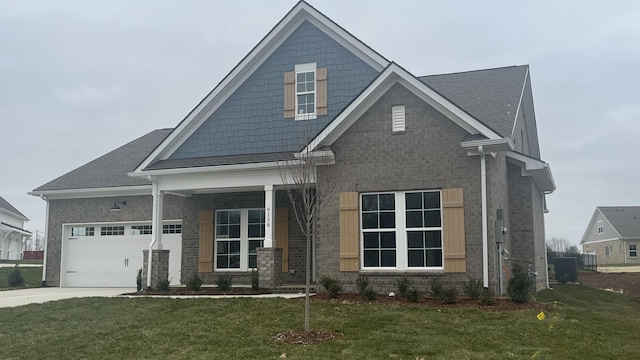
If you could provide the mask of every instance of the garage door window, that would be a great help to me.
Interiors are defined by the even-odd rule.
[[[168,225],[163,225],[163,234],[180,234],[182,233],[182,229],[181,224],[166,224]]]
[[[257,253],[256,249],[263,246],[265,231],[265,220],[264,209],[240,209],[236,210],[220,210],[216,212],[215,238],[216,244],[216,269],[221,270],[236,270],[245,271],[257,267]]]
[[[71,235],[72,237],[85,236],[94,236],[94,227],[72,227],[71,230]]]
[[[151,235],[152,233],[152,226],[150,225],[133,225],[131,228],[131,234],[134,235]]]
[[[124,226],[102,226],[101,229],[101,236],[119,236],[124,235]]]

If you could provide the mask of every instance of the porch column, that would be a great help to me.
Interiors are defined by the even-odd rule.
[[[265,195],[265,236],[264,243],[263,247],[268,248],[274,247],[275,241],[275,223],[274,219],[275,215],[275,193],[273,185],[264,185]]]
[[[153,265],[158,266],[158,264],[154,264],[152,259],[154,244],[157,243],[156,247],[158,250],[162,250],[162,230],[163,198],[164,192],[159,190],[157,182],[153,181],[152,184],[152,194],[153,200],[152,207],[152,238],[147,252],[143,254],[143,258],[146,253],[147,263],[147,274],[153,274],[152,269]],[[152,285],[152,276],[147,276],[146,282],[149,289]]]

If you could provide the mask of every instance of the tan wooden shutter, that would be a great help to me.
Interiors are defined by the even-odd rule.
[[[275,233],[276,247],[283,249],[282,254],[282,272],[288,272],[289,268],[289,237],[288,239],[289,231],[289,208],[276,208],[275,219]]]
[[[463,188],[456,188],[454,189],[442,189],[443,213],[443,240],[445,268],[445,272],[454,273],[461,273],[466,272],[465,237],[464,214],[464,209]]]
[[[201,210],[199,216],[199,253],[198,272],[213,272],[214,235],[213,210]]]
[[[358,206],[359,200],[357,192],[344,192],[339,194],[339,206],[340,212],[339,216],[340,234],[340,271],[346,272],[359,271],[360,266],[359,259],[359,212]]]
[[[295,118],[295,98],[296,94],[295,87],[295,71],[285,72],[284,75],[284,118]]]
[[[316,71],[316,114],[319,116],[323,115],[327,115],[328,108],[327,89],[327,68],[318,68]]]

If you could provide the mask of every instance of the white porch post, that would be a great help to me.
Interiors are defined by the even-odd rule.
[[[274,247],[275,243],[275,223],[274,219],[275,215],[275,206],[274,185],[264,185],[265,195],[265,236],[264,243],[263,247],[268,248]]]
[[[152,260],[153,246],[157,241],[157,248],[162,250],[162,223],[163,201],[164,192],[159,190],[158,183],[154,181],[152,184],[153,207],[152,212],[152,239],[149,245],[147,269],[147,287],[150,288],[152,281]]]

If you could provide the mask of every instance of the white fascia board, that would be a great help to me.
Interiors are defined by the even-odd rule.
[[[542,190],[546,193],[553,193],[556,189],[555,182],[549,164],[540,160],[534,159],[512,151],[506,152],[507,159],[521,167],[521,172],[522,176],[532,176],[540,188]]]
[[[26,236],[30,236],[33,234],[32,233],[26,230],[3,223],[0,223],[0,229],[4,232],[10,233],[12,232],[19,233]]]
[[[436,92],[396,64],[392,62],[368,87],[316,137],[300,152],[312,151],[322,145],[329,145],[342,135],[352,124],[390,89],[393,85],[397,83],[405,87],[417,96],[440,112],[455,123],[471,134],[481,134],[492,140],[503,139],[499,135]]]
[[[27,222],[25,221],[29,221],[30,220],[26,217],[3,208],[0,208],[0,213],[5,213],[5,214],[14,218],[20,221]]]
[[[278,162],[264,162],[260,163],[238,164],[211,166],[193,167],[168,169],[146,170],[139,172],[131,172],[127,174],[132,177],[143,177],[145,178],[151,176],[155,177],[158,176],[184,175],[189,174],[212,173],[221,173],[237,171],[241,171],[259,169],[265,169],[278,168]]]
[[[522,109],[523,103],[523,98],[525,93],[525,89],[527,84],[529,80],[529,68],[527,68],[519,99],[518,105],[516,111],[514,120],[514,124],[512,130],[511,137],[513,138],[515,135],[515,130],[517,125],[518,117],[519,114]]]
[[[512,139],[508,138],[501,138],[499,139],[488,139],[476,140],[461,142],[461,147],[467,150],[469,156],[476,156],[480,155],[479,148],[481,145],[484,153],[510,152],[514,150],[514,145]]]
[[[603,239],[586,242],[581,243],[581,245],[585,245],[601,243],[608,242],[624,240],[621,238],[611,238],[609,239]]]
[[[110,187],[100,188],[75,189],[63,190],[55,190],[33,191],[28,193],[29,195],[36,196],[44,196],[47,200],[58,199],[94,198],[121,196],[128,196],[151,195],[151,185],[145,185],[141,186]]]
[[[265,60],[306,20],[310,22],[378,71],[382,71],[390,62],[377,53],[322,14],[306,3],[301,0],[241,61],[187,116],[178,126],[133,172],[139,173],[154,161],[161,159],[166,159],[174,152],[210,117]]]
[[[284,184],[279,167],[264,169],[247,169],[239,171],[187,173],[160,176],[156,178],[158,189],[162,191],[189,191],[193,193],[237,191],[252,191],[258,189],[264,189],[264,185],[282,185]]]

